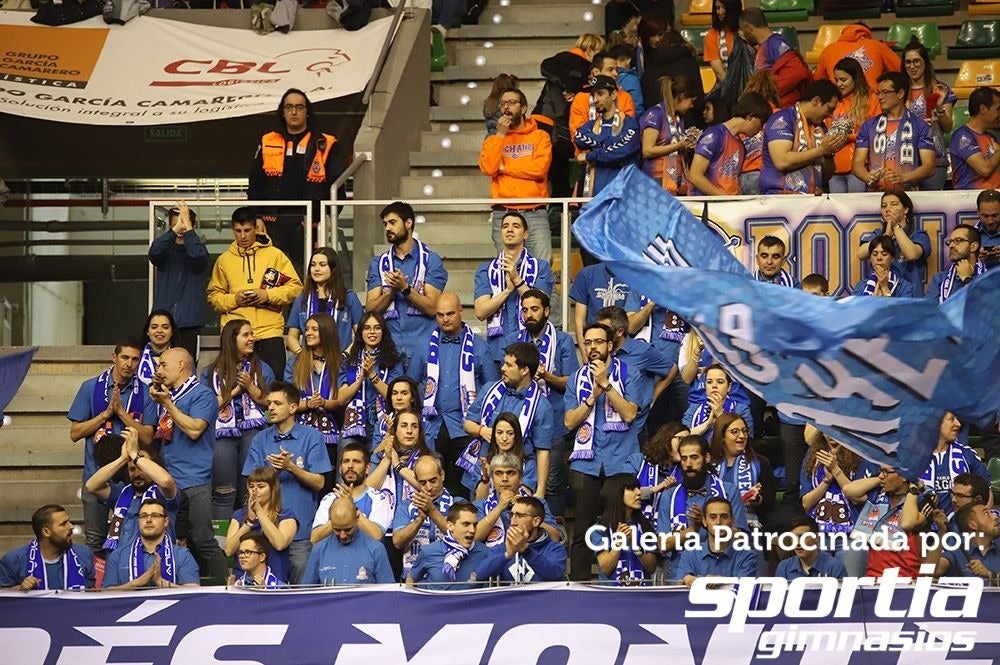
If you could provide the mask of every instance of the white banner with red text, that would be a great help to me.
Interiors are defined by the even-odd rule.
[[[274,111],[287,88],[301,88],[314,103],[363,91],[374,72],[379,48],[391,27],[392,17],[376,20],[354,33],[339,29],[297,31],[259,35],[248,29],[220,28],[146,16],[139,17],[122,26],[105,24],[100,16],[68,26],[50,27],[30,23],[31,13],[0,11],[0,112],[38,119],[90,125],[158,125],[221,119]]]

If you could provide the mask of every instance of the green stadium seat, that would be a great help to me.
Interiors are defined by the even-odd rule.
[[[437,30],[431,29],[432,40],[431,45],[431,72],[443,72],[448,63],[448,57],[445,45],[444,36]]]
[[[995,505],[1000,499],[1000,458],[994,457],[988,461],[987,467],[991,481],[990,483],[994,498]]]
[[[969,118],[968,102],[960,101],[953,107],[953,126],[951,131],[944,135],[944,142],[945,146],[950,145],[951,136],[953,132],[965,125]],[[970,440],[970,447],[971,445],[971,438]]]
[[[224,549],[227,534],[230,522],[230,520],[212,520],[213,533],[219,545],[220,549]],[[227,565],[229,569],[233,569],[236,565],[234,557],[227,557]],[[223,579],[222,584],[225,585],[225,579]]]
[[[965,20],[962,25],[956,40],[955,46],[948,49],[948,59],[994,59],[1000,57],[1000,20]]]
[[[789,26],[782,26],[778,27],[772,26],[771,28],[773,32],[781,34],[795,50],[799,50],[800,46],[797,29]]]
[[[920,23],[907,22],[905,23],[893,23],[890,27],[886,41],[897,51],[901,51],[910,41],[912,37],[916,37],[927,49],[932,59],[941,54],[942,50],[940,35],[938,25],[932,22]]]
[[[760,4],[760,8],[764,13],[767,18],[769,23],[782,22],[796,22],[807,21],[810,15],[815,9],[814,0],[761,0]]]
[[[709,28],[684,28],[679,31],[683,38],[695,47],[700,58],[704,54],[705,42]]]
[[[936,16],[950,16],[954,14],[955,10],[955,3],[951,0],[897,0],[896,9],[896,18],[906,18]]]
[[[881,17],[883,0],[827,0],[822,6],[822,15],[824,19],[839,21],[843,20],[876,19]]]

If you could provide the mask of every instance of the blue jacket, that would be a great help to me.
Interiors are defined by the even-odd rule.
[[[622,125],[618,135],[613,134],[610,123],[602,123],[599,133],[593,132],[593,123],[587,122],[577,130],[574,139],[574,145],[586,153],[586,161],[595,163],[595,176],[593,191],[595,195],[623,169],[629,165],[637,163],[641,148],[641,136],[637,120],[633,117],[622,114]]]
[[[156,269],[154,284],[153,309],[164,309],[171,313],[178,328],[196,328],[204,325],[205,296],[208,278],[209,260],[208,250],[198,235],[193,231],[183,234],[184,242],[182,246],[175,243],[177,236],[171,228],[153,240],[149,250],[149,259]]]

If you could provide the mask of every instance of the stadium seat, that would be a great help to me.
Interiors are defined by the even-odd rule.
[[[213,532],[220,549],[224,549],[227,534],[230,522],[228,519],[222,519],[218,520],[212,520]],[[226,559],[228,568],[233,569],[236,565],[235,557],[227,557]],[[225,579],[223,579],[222,584],[225,585]]]
[[[795,28],[788,26],[782,26],[776,27],[772,26],[773,31],[782,35],[795,50],[800,50],[800,45],[798,36],[798,32]]]
[[[760,8],[764,13],[767,18],[769,23],[779,22],[799,22],[808,20],[809,16],[814,10],[814,4],[813,0],[760,0]]]
[[[448,63],[448,59],[444,37],[438,30],[431,29],[432,40],[431,45],[431,72],[443,72]]]
[[[708,32],[708,28],[684,28],[679,31],[683,38],[694,46],[698,53],[699,57],[704,56],[705,40]]]
[[[823,5],[821,14],[825,20],[843,20],[876,19],[881,17],[883,0],[826,0]]]
[[[1000,57],[1000,20],[965,20],[962,25],[956,40],[955,46],[948,48],[948,59],[962,60],[967,59],[991,59]],[[997,5],[998,13],[1000,13],[1000,5]]]
[[[814,66],[818,62],[820,55],[824,49],[832,43],[838,40],[841,32],[848,24],[825,24],[821,25],[817,34],[812,50],[805,54],[806,62]]]
[[[712,89],[716,85],[717,77],[714,71],[711,67],[703,66],[700,70],[703,89],[706,93]]]
[[[959,101],[953,108],[953,126],[951,131],[944,135],[944,145],[949,147],[952,133],[965,125],[969,117],[968,103]]]
[[[894,50],[901,51],[910,41],[912,37],[916,37],[927,49],[932,59],[941,54],[942,49],[940,35],[937,24],[933,22],[919,23],[908,22],[904,23],[892,23],[889,29],[887,41]]]
[[[896,18],[905,18],[935,16],[950,16],[954,14],[955,8],[955,4],[950,0],[898,0],[896,6]]]
[[[967,9],[967,13],[970,15],[977,15],[996,16],[1000,15],[1000,2],[994,1],[988,2],[970,2]]]
[[[711,17],[713,9],[713,0],[692,0],[688,12],[681,15],[681,24],[685,26],[706,26],[711,24]]]
[[[959,99],[967,99],[975,88],[985,86],[1000,86],[1000,60],[972,60],[962,62],[957,75],[954,91]]]
[[[1000,499],[1000,458],[994,457],[988,461],[987,467],[990,478],[990,483],[994,498],[994,504]]]

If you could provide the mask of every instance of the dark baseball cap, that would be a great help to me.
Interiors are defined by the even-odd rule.
[[[585,89],[590,92],[594,92],[603,89],[611,92],[615,92],[619,89],[615,79],[606,75],[597,75],[590,78]]]

